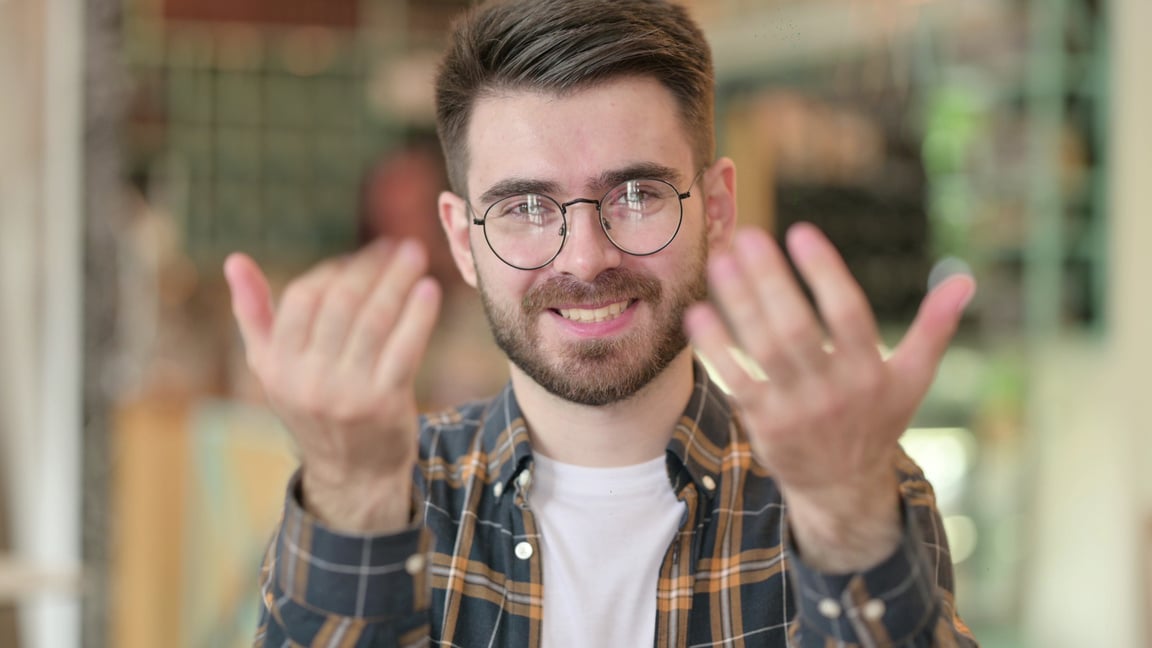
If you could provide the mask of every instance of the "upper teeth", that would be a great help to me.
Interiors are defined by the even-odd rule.
[[[600,322],[614,318],[621,314],[626,308],[628,304],[626,300],[596,309],[584,309],[576,308],[559,310],[560,314],[567,319],[580,322]]]

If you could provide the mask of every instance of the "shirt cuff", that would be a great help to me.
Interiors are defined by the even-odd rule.
[[[815,632],[821,635],[820,642],[812,644],[824,646],[827,639],[852,644],[881,645],[902,645],[923,630],[935,619],[937,603],[932,580],[918,527],[906,501],[902,500],[904,530],[900,544],[892,554],[878,565],[866,571],[846,574],[826,574],[811,568],[800,559],[789,534],[785,534],[790,567],[796,576],[795,587],[804,634]]]
[[[273,605],[285,614],[291,607],[300,607],[300,611],[360,619],[368,622],[409,618],[427,610],[429,600],[426,568],[431,544],[430,533],[419,524],[398,533],[385,535],[363,535],[342,533],[326,528],[320,520],[303,509],[299,495],[300,475],[298,471],[289,482],[283,519],[276,541],[275,573],[267,596],[274,597]]]

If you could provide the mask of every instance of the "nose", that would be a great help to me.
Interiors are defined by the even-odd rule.
[[[581,280],[590,282],[606,269],[619,266],[623,253],[608,239],[599,222],[600,215],[594,204],[584,205],[570,205],[566,212],[567,237],[562,250],[552,263],[556,271],[572,275]]]

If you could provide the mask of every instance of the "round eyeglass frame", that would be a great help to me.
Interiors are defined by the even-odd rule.
[[[560,208],[561,220],[561,243],[552,256],[542,263],[532,266],[523,266],[517,265],[504,258],[493,245],[485,226],[490,210],[502,201],[495,201],[485,209],[483,217],[479,218],[473,216],[472,224],[481,226],[484,232],[485,240],[493,254],[508,266],[519,270],[530,271],[546,267],[558,257],[566,244],[569,230],[567,220],[568,207],[579,204],[590,204],[595,206],[598,221],[606,237],[613,246],[628,255],[642,257],[654,255],[668,247],[677,236],[682,226],[684,210],[683,201],[692,195],[691,190],[703,174],[703,169],[694,176],[687,190],[681,193],[670,181],[656,178],[636,178],[628,180],[607,190],[600,199],[576,198],[563,203],[545,194],[529,192],[553,202]],[[679,213],[676,227],[668,239],[656,249],[649,252],[637,253],[623,248],[612,238],[601,210],[603,201],[614,191],[628,182],[659,182],[671,188],[677,198]],[[468,207],[475,215],[475,211],[469,201]]]

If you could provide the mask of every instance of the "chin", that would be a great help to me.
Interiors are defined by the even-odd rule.
[[[548,362],[542,353],[514,356],[508,349],[504,350],[520,370],[544,389],[555,396],[574,403],[592,406],[604,406],[628,400],[640,392],[665,371],[672,362],[688,345],[682,334],[675,338],[665,338],[654,342],[655,347],[643,348],[636,340],[622,339],[585,341],[568,349],[563,353],[548,356],[552,358],[560,356],[563,360]]]

